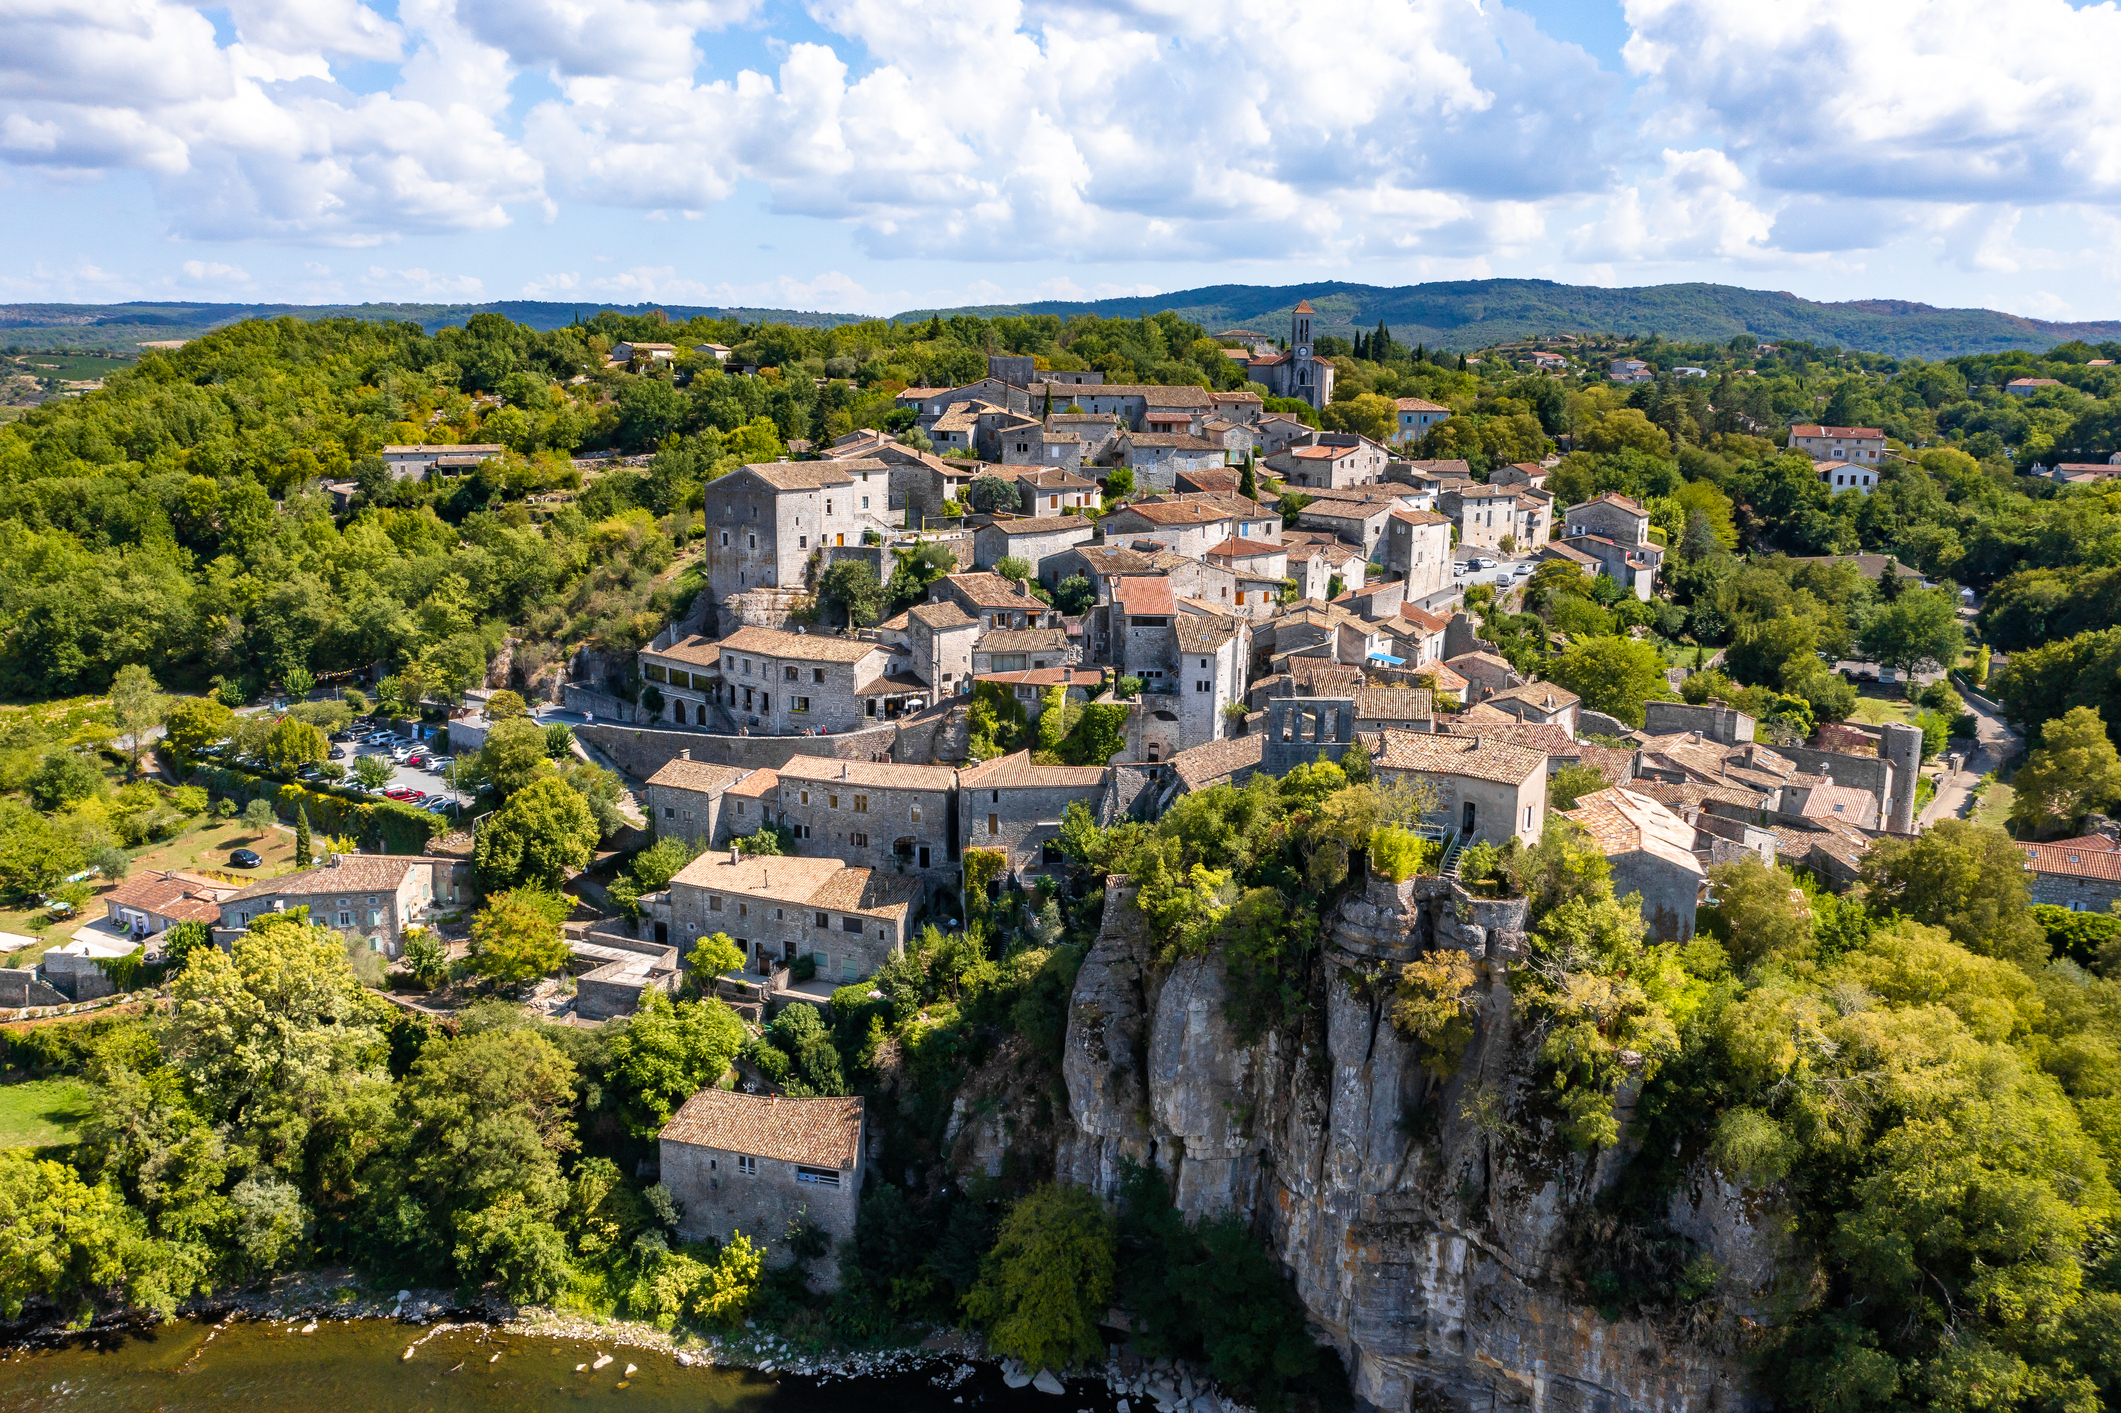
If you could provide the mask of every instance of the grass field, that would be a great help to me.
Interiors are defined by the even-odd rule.
[[[74,1078],[29,1081],[0,1087],[0,1148],[40,1148],[73,1142],[81,1125],[90,1117],[93,1092],[88,1084]]]
[[[134,366],[136,358],[110,358],[51,352],[34,352],[14,355],[0,355],[0,376],[21,373],[41,378],[55,378],[67,381],[79,381],[97,379]]]
[[[1850,718],[1863,724],[1879,725],[1889,722],[1913,723],[1914,708],[1904,700],[1890,699],[1866,695],[1860,696]]]

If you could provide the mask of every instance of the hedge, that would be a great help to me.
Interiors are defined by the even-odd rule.
[[[307,807],[313,829],[351,836],[365,845],[380,844],[386,853],[419,855],[430,840],[447,826],[438,815],[388,800],[374,800],[346,793],[326,793],[292,782],[283,782],[227,767],[202,765],[193,770],[192,780],[221,796],[240,801],[258,798],[268,799],[283,818],[292,819],[298,806]]]

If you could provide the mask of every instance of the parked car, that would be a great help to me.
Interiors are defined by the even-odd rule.
[[[441,799],[428,804],[424,807],[428,812],[441,813],[447,811],[451,806],[452,801]]]
[[[385,797],[400,802],[410,802],[418,798],[419,792],[408,789],[399,788],[385,791]]]
[[[425,770],[431,768],[431,758],[423,753],[416,752],[408,757],[406,764],[413,768]]]
[[[1513,577],[1529,576],[1534,570],[1534,566],[1528,562],[1517,564],[1512,571]]]
[[[263,861],[260,855],[249,849],[237,849],[232,852],[229,860],[232,867],[251,869],[262,866]]]
[[[1479,557],[1473,561],[1475,568],[1483,570],[1494,569],[1497,565],[1498,561],[1490,557]]]

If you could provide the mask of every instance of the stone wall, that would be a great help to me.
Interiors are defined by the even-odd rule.
[[[36,976],[34,969],[0,968],[0,1008],[11,1008],[15,1009],[67,1004],[71,998]]]
[[[899,734],[895,724],[883,724],[860,731],[827,736],[747,736],[599,724],[576,725],[576,737],[596,747],[624,772],[644,780],[678,756],[681,750],[691,750],[693,760],[751,768],[778,768],[796,755],[867,761],[891,754]]]
[[[765,1250],[768,1265],[781,1264],[786,1231],[804,1213],[831,1237],[827,1253],[813,1267],[826,1288],[837,1285],[836,1253],[841,1242],[854,1235],[864,1163],[858,1158],[852,1171],[840,1171],[838,1188],[796,1182],[796,1164],[763,1157],[756,1158],[756,1176],[742,1175],[733,1152],[667,1140],[660,1143],[660,1179],[682,1206],[679,1235],[687,1240],[710,1236],[725,1242],[738,1231]]]
[[[1524,903],[1475,898],[1433,876],[1395,885],[1376,878],[1342,904],[1310,982],[1310,1003],[1298,1022],[1244,1045],[1225,1021],[1226,982],[1215,956],[1162,965],[1125,879],[1109,881],[1104,927],[1084,963],[1072,997],[1062,1068],[1071,1111],[1056,1152],[1057,1176],[1111,1194],[1125,1159],[1159,1166],[1189,1216],[1231,1211],[1247,1216],[1292,1276],[1315,1333],[1340,1351],[1363,1409],[1508,1408],[1567,1413],[1739,1413],[1764,1407],[1740,1350],[1744,1321],[1770,1322],[1782,1281],[1797,1282],[1772,1194],[1739,1191],[1698,1159],[1670,1199],[1667,1222],[1719,1265],[1723,1286],[1690,1322],[1605,1318],[1584,1298],[1570,1252],[1573,1223],[1623,1168],[1630,1150],[1625,1130],[1617,1150],[1581,1154],[1561,1142],[1541,1101],[1535,1042],[1519,1033],[1506,974],[1523,953]],[[1389,983],[1398,965],[1439,947],[1470,953],[1482,971],[1478,1031],[1450,1079],[1438,1079],[1388,1020]],[[1506,1126],[1475,1127],[1466,1102],[1476,1090],[1500,1102]]]

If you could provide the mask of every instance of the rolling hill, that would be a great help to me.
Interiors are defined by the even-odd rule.
[[[894,316],[901,320],[945,314],[1133,317],[1170,308],[1216,331],[1246,327],[1271,336],[1285,329],[1289,312],[1300,299],[1313,303],[1320,333],[1347,333],[1385,321],[1397,339],[1457,351],[1564,333],[1658,334],[1677,341],[1727,341],[1738,334],[1864,349],[1899,357],[1937,358],[2020,348],[2040,350],[2075,338],[2092,343],[2121,340],[2121,320],[2063,324],[1981,309],[1953,309],[1894,299],[1823,303],[1788,294],[1701,283],[1625,288],[1571,286],[1543,280],[1495,279],[1390,287],[1334,282],[1282,286],[1220,285],[1144,297],[910,310]],[[536,328],[554,328],[607,306],[629,314],[660,307],[677,319],[702,314],[825,326],[859,321],[865,316],[807,311],[520,301],[473,304],[379,304],[304,306],[281,304],[133,303],[119,305],[21,304],[0,306],[0,346],[134,351],[142,342],[191,337],[236,319],[288,315],[306,318],[343,316],[414,321],[433,331],[489,309]]]

